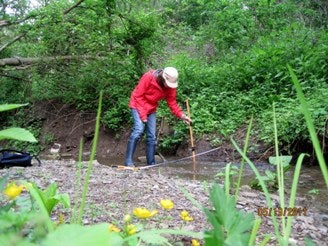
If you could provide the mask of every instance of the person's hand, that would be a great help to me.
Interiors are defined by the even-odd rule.
[[[183,114],[181,118],[181,119],[189,125],[190,125],[192,121],[189,117],[184,114]]]

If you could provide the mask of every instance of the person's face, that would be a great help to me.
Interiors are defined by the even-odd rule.
[[[158,77],[160,84],[162,84],[166,89],[168,87],[164,78],[163,77],[163,73],[162,71],[159,77],[158,75]]]

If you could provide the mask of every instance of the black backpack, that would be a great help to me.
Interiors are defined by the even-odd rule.
[[[25,167],[32,166],[32,160],[34,157],[37,161],[39,166],[41,165],[41,161],[35,155],[31,155],[30,153],[17,150],[13,149],[1,149],[0,152],[0,168],[6,168],[16,166]]]

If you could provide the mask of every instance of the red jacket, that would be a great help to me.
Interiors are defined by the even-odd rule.
[[[156,78],[154,74],[155,70],[150,70],[143,75],[139,81],[138,85],[136,87],[133,91],[130,98],[129,107],[137,110],[142,121],[147,120],[147,116],[155,112],[157,107],[160,100],[165,99],[172,113],[181,119],[183,112],[177,104],[176,99],[176,89],[170,88],[162,88],[157,82]]]

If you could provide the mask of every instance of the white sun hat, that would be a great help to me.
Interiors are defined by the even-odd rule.
[[[178,84],[178,72],[176,68],[172,67],[165,67],[163,71],[163,78],[164,78],[166,83],[168,87],[173,88],[177,88]]]

